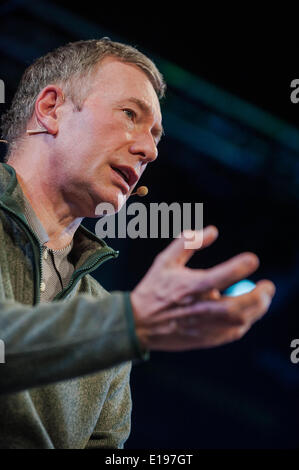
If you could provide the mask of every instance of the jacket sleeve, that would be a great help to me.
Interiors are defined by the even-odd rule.
[[[39,304],[33,307],[10,301],[0,301],[0,339],[4,342],[5,350],[5,363],[0,364],[0,393],[18,392],[29,388],[48,384],[81,376],[102,370],[135,359],[147,359],[148,353],[142,353],[135,331],[134,320],[130,301],[129,292],[115,292],[102,299],[93,298],[90,294],[79,294],[70,300],[53,302],[48,304]]]
[[[131,427],[131,417],[132,405],[129,378],[130,380],[131,363],[127,363],[116,368],[114,377],[112,381],[99,418],[93,433],[87,444],[86,449],[96,449],[103,448],[107,449],[124,448],[124,444],[129,436]]]

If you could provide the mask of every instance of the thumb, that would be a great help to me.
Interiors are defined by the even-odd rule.
[[[169,266],[174,264],[185,265],[192,256],[196,250],[205,248],[213,243],[217,239],[218,235],[218,229],[214,226],[209,226],[203,229],[195,231],[189,230],[184,231],[179,238],[177,238],[171,242],[167,248],[160,253],[159,260],[165,265],[169,265]],[[190,245],[192,246],[190,249]]]

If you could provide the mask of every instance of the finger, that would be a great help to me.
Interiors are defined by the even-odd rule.
[[[166,321],[177,319],[181,321],[191,317],[195,319],[196,323],[199,321],[201,322],[203,316],[210,317],[212,321],[217,321],[224,318],[229,313],[228,305],[225,301],[221,300],[207,300],[203,301],[201,300],[189,305],[179,305],[175,307],[171,308],[156,315],[153,319],[153,323],[168,322]]]
[[[206,292],[212,289],[224,290],[226,288],[255,272],[259,265],[259,258],[254,254],[249,252],[240,254],[232,258],[227,261],[217,265],[215,267],[203,270],[190,270],[189,277],[190,275],[189,283],[188,294],[195,293],[201,293]]]
[[[190,259],[196,251],[203,249],[213,244],[218,237],[218,229],[214,226],[209,226],[200,231],[191,231],[186,230],[183,232],[184,244],[184,249],[178,256],[176,260],[177,264],[184,266]]]
[[[170,244],[158,257],[160,263],[170,266],[176,264],[185,265],[192,256],[197,249],[202,249],[208,246],[214,242],[218,236],[218,231],[216,227],[212,226],[207,226],[203,230],[195,231],[184,231],[181,237],[174,240]],[[185,246],[189,243],[192,237],[191,236],[193,233],[193,240],[197,239],[196,240],[201,243],[195,248],[191,249]]]
[[[275,286],[271,281],[267,280],[262,280],[257,283],[256,288],[249,293],[235,298],[235,300],[239,300],[239,306],[236,307],[236,311],[240,310],[240,320],[244,319],[250,325],[261,318],[268,310],[276,291]]]
[[[273,284],[269,281],[265,281],[265,284],[262,283],[249,293],[236,297],[229,297],[223,296],[218,300],[201,300],[189,305],[180,305],[160,314],[155,317],[155,322],[161,322],[173,320],[179,320],[180,324],[188,327],[201,325],[207,323],[245,328],[249,328],[252,323],[256,321],[264,315],[268,309],[274,294]]]
[[[212,315],[215,320],[223,320],[234,325],[242,325],[246,319],[246,309],[249,316],[258,316],[260,311],[262,316],[266,305],[268,307],[275,293],[275,286],[270,280],[264,280],[258,282],[255,288],[251,292],[235,297],[223,296],[217,299],[208,299],[204,300],[199,297],[194,296],[193,299],[196,299],[192,302],[180,302],[177,306],[170,309],[155,316],[155,321],[159,322],[174,319],[181,319],[196,315]],[[189,296],[191,301],[193,296]]]
[[[235,305],[235,309],[241,308],[245,308],[251,306],[254,302],[259,300],[261,297],[265,298],[270,298],[272,299],[275,294],[275,285],[271,281],[267,280],[262,280],[257,283],[254,289],[247,293],[237,296],[223,296],[223,298]]]
[[[272,296],[272,298],[275,296],[276,290],[275,284],[271,281],[267,279],[263,279],[263,280],[258,281],[256,285],[258,287],[263,287],[263,288],[268,294]]]
[[[261,318],[267,311],[270,305],[275,292],[275,286],[270,280],[264,280],[258,282],[255,288],[251,292],[232,297],[228,296],[222,296],[221,301],[224,311],[224,319],[227,319],[232,324],[242,327],[249,328],[251,324]]]
[[[198,295],[188,295],[184,297],[177,302],[178,305],[188,305],[201,300],[217,300],[221,298],[221,294],[219,290],[217,289],[212,289],[208,291]]]
[[[205,300],[217,300],[221,298],[221,294],[219,290],[214,288],[209,291],[206,292],[202,294],[201,295],[199,301],[200,299]]]

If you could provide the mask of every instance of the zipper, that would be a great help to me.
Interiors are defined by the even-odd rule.
[[[93,263],[92,264],[80,269],[76,271],[74,277],[71,278],[69,284],[59,293],[53,298],[53,301],[60,300],[66,297],[71,290],[75,281],[76,281],[76,284],[82,277],[90,272],[91,272],[97,268],[109,259],[118,257],[119,252],[114,250],[109,249],[110,251],[101,255],[101,256],[96,258],[98,259]]]
[[[29,239],[30,242],[33,247],[34,259],[35,263],[34,280],[35,289],[34,296],[34,305],[40,302],[40,287],[42,276],[42,246],[35,234],[28,225],[24,222],[20,216],[11,209],[5,206],[0,199],[0,206],[14,218],[20,223],[21,227]],[[94,270],[109,259],[118,257],[119,252],[107,246],[103,247],[107,251],[96,258],[94,262],[87,266],[76,271],[74,277],[72,277],[67,287],[55,296],[53,300],[58,300],[63,298],[70,292],[75,280],[77,282],[86,274]],[[39,248],[39,253],[38,255],[34,241],[35,240]]]

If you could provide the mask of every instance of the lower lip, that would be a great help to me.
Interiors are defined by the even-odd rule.
[[[130,189],[130,187],[123,178],[120,174],[111,167],[112,170],[116,180],[119,185],[121,185],[122,189],[124,189],[126,194]]]

